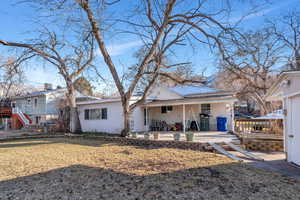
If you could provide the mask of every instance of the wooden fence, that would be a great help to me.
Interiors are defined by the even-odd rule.
[[[235,132],[239,134],[267,134],[282,135],[283,133],[283,120],[281,119],[238,119],[236,120],[235,121]]]

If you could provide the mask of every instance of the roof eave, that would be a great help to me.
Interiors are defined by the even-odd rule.
[[[217,95],[224,96],[234,96],[234,93],[232,92],[214,92],[210,93],[198,93],[186,95],[183,97],[199,97],[206,96],[204,97],[209,96],[213,96]]]

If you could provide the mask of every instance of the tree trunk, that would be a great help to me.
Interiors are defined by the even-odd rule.
[[[76,104],[76,100],[75,91],[73,84],[68,84],[68,97],[70,108],[70,132],[74,133],[78,133],[81,132],[81,127],[80,123],[79,116]]]
[[[121,133],[121,136],[124,137],[128,136],[130,131],[130,116],[131,112],[129,107],[129,103],[127,99],[123,100],[122,101],[123,113],[124,119],[123,124],[124,122],[124,128]]]

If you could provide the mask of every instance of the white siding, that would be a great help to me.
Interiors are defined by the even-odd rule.
[[[122,106],[120,102],[115,102],[111,103],[95,104],[86,105],[82,105],[78,106],[79,108],[79,116],[81,123],[82,130],[85,132],[97,132],[116,133],[120,133],[124,126],[123,125],[123,117]],[[107,119],[91,120],[85,120],[84,117],[84,110],[87,109],[93,109],[96,108],[107,108]]]
[[[144,109],[140,107],[136,107],[138,108],[135,108],[132,114],[132,115],[131,119],[135,122],[133,122],[134,126],[132,127],[132,131],[134,132],[138,132],[145,131],[146,129],[144,125]]]
[[[211,104],[212,108],[212,111],[211,115],[212,115],[210,124],[214,124],[215,127],[217,123],[216,121],[216,117],[226,117],[227,119],[227,129],[229,130],[233,130],[232,127],[232,107],[230,103],[214,103],[216,104]],[[215,130],[218,128],[214,127]]]
[[[146,98],[153,99],[161,100],[165,100],[178,99],[183,97],[179,95],[178,94],[167,89],[163,87],[158,87],[156,88],[155,88],[151,91],[149,96]]]
[[[288,162],[293,162],[299,165],[300,165],[300,152],[298,147],[298,153],[297,150],[296,150],[300,143],[300,129],[298,123],[300,116],[299,104],[300,100],[300,96],[298,94],[297,96],[293,96],[289,98],[284,98],[283,100],[284,104],[284,108],[287,112],[287,114],[284,119],[284,138],[285,150],[287,153],[287,158]],[[299,76],[297,77],[293,76],[288,79],[291,80],[291,85],[287,87],[282,88],[285,97],[286,96],[292,95],[295,93],[300,92],[300,80]],[[289,135],[294,135],[294,137],[290,139]]]
[[[40,115],[45,114],[45,107],[46,97],[44,96],[39,96],[35,97],[31,97],[19,99],[16,100],[16,106],[22,110],[22,112],[23,112],[29,115]],[[37,104],[35,104],[35,99],[37,100]],[[28,103],[28,100],[30,100],[30,103]]]
[[[299,92],[300,92],[300,76],[292,76],[287,79],[290,80],[290,85],[283,88],[284,96],[293,94]]]
[[[278,88],[273,92],[272,96],[270,96],[270,100],[274,99],[278,99],[279,96],[283,102],[283,108],[286,112],[286,114],[283,121],[284,125],[284,148],[287,155],[287,161],[296,163],[296,164],[300,165],[300,152],[299,148],[300,142],[300,128],[299,124],[300,112],[300,95],[299,97],[300,89],[300,78],[299,74],[288,74],[286,78],[280,81]],[[290,80],[290,84],[282,84],[285,80]]]

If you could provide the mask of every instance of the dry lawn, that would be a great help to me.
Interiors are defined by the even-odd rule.
[[[195,151],[164,148],[147,148],[120,145],[112,143],[107,143],[95,140],[83,139],[53,138],[51,139],[21,140],[12,142],[0,143],[0,199],[212,199],[216,200],[223,199],[234,199],[238,200],[249,199],[300,199],[300,182],[293,179],[235,162],[225,157],[214,154]]]

